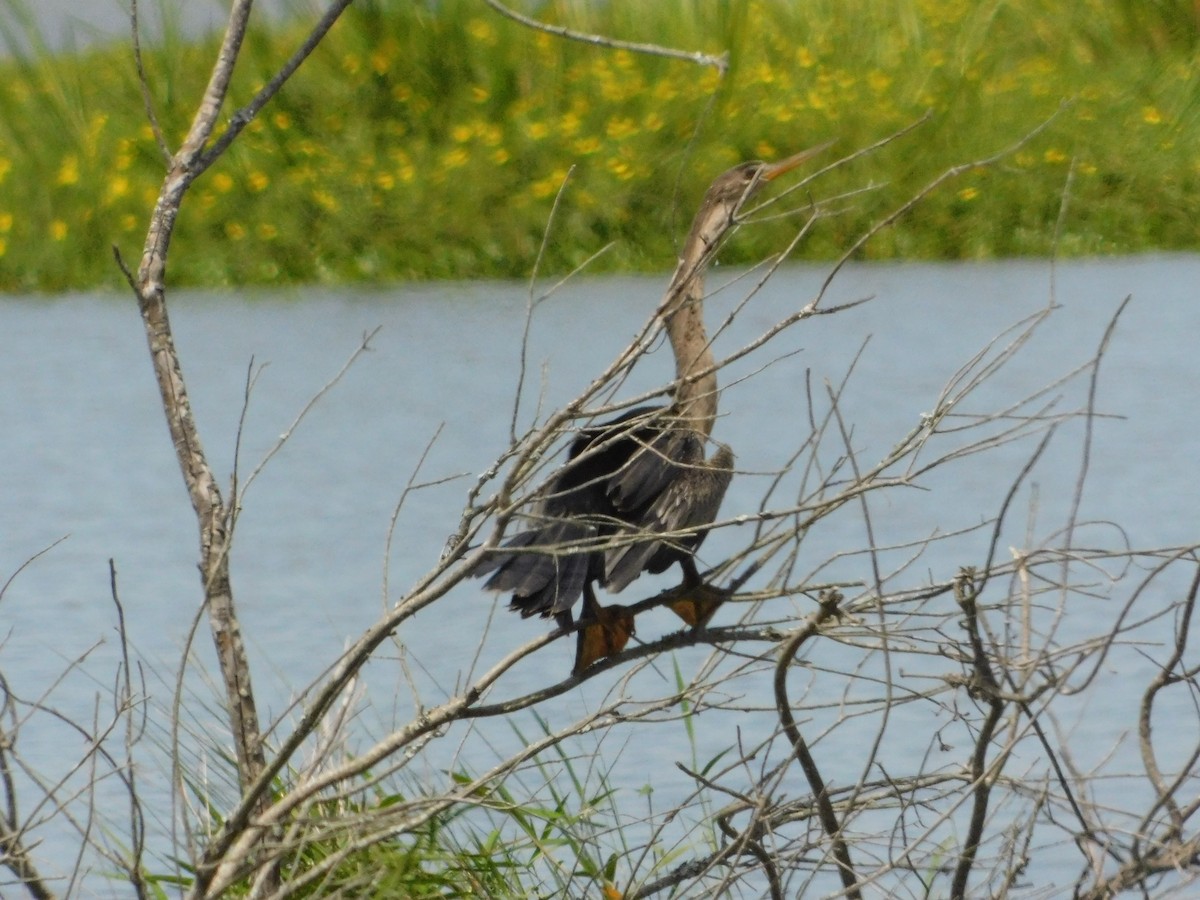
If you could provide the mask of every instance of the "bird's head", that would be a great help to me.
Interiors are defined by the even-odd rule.
[[[693,236],[701,239],[701,247],[710,248],[737,220],[737,216],[746,202],[772,180],[794,169],[828,147],[829,142],[808,149],[776,162],[748,161],[735,166],[717,177],[708,189],[693,226]]]
[[[805,150],[773,163],[754,160],[739,164],[717,177],[709,188],[702,206],[724,207],[729,210],[730,218],[734,217],[749,198],[753,196],[769,182],[801,165],[828,147],[829,142]]]
[[[719,175],[708,189],[681,251],[677,267],[660,313],[670,321],[683,306],[697,304],[703,297],[702,278],[704,270],[711,262],[722,240],[738,222],[738,215],[746,202],[769,182],[800,165],[828,147],[831,141],[772,163],[757,161],[744,162]]]

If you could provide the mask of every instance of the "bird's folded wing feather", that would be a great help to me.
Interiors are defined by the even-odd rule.
[[[619,533],[619,537],[630,538],[640,534],[648,535],[646,540],[623,543],[607,551],[605,555],[605,585],[611,592],[618,592],[638,577],[664,545],[679,547],[681,553],[690,552],[701,540],[702,534],[679,534],[711,524],[715,518],[732,476],[730,468],[714,468],[702,461],[688,465],[674,464],[673,472],[665,487],[642,514]],[[666,534],[674,537],[656,537]]]

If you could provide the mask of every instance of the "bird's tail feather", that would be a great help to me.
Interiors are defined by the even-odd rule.
[[[512,594],[511,607],[526,617],[534,615],[555,616],[569,612],[579,598],[588,577],[590,551],[585,549],[574,553],[568,547],[596,536],[595,525],[575,520],[560,520],[516,534],[501,547],[482,559],[470,572],[474,576],[492,575],[484,585],[487,590]],[[538,548],[545,548],[547,552],[538,552]]]

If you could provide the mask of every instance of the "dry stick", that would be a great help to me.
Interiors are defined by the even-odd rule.
[[[880,722],[862,765],[862,774],[859,780],[859,785],[865,782],[877,759],[891,719],[894,685],[891,640],[883,597],[884,580],[880,567],[878,545],[876,541],[868,497],[865,493],[858,496],[863,524],[866,531],[874,592],[873,605],[878,619],[877,632],[880,651],[883,659],[885,696],[881,708]],[[851,434],[831,386],[827,385],[834,419],[838,427],[849,465],[855,481],[861,481],[861,472],[857,455],[853,448]],[[858,789],[857,785],[848,802],[854,804]]]
[[[240,0],[232,6],[225,36],[207,88],[184,143],[172,159],[153,213],[136,279],[117,254],[117,260],[137,297],[167,423],[199,527],[201,575],[215,644],[225,684],[241,787],[245,787],[265,765],[248,663],[234,606],[228,566],[228,515],[219,487],[204,452],[195,422],[167,313],[165,275],[169,246],[183,196],[198,173],[196,162],[213,129],[228,87],[249,16],[250,0]]]
[[[1055,776],[1082,830],[1081,835],[1091,835],[1094,829],[1077,800],[1056,752],[1029,701],[1023,698],[1017,701],[1017,706],[1028,719],[1054,770]],[[1100,361],[1111,340],[1116,323],[1129,301],[1127,296],[1110,321],[1091,365],[1088,400],[1085,414],[1087,429],[1083,469],[1077,482],[1069,528],[1073,530],[1087,465],[1086,455],[1091,442],[1092,423],[1095,416],[1096,387]],[[1028,476],[1046,448],[1054,432],[1052,427],[1029,459],[1007,493],[995,522],[986,563],[983,568],[981,579],[975,590],[975,596],[981,594],[995,570],[993,565],[997,550],[1002,527],[1017,490]],[[1005,678],[1019,697],[1019,687],[1006,670]],[[1064,555],[1064,567],[1068,565],[1069,555]],[[1029,335],[1027,331],[1019,340],[1023,342]]]
[[[720,830],[730,841],[716,853],[702,860],[706,864],[698,871],[693,868],[698,859],[677,868],[676,872],[689,872],[687,880],[697,878],[736,853],[747,852],[758,860],[767,877],[771,897],[775,900],[783,900],[783,890],[777,863],[762,845],[761,836],[770,824],[769,817],[763,815],[767,802],[765,797],[755,798],[724,786],[677,762],[676,767],[698,783],[701,789],[714,793],[723,793],[734,797],[735,801],[717,811],[713,818]],[[748,809],[752,813],[750,821],[741,833],[728,820],[733,816]],[[722,879],[721,884],[709,889],[712,896],[724,896],[732,871]],[[743,764],[751,758],[741,745],[739,728],[740,759],[729,768]],[[698,789],[691,799],[701,795]],[[640,891],[636,896],[649,896]],[[668,886],[660,880],[657,884]]]
[[[48,887],[31,859],[22,839],[25,829],[20,823],[17,802],[17,791],[10,762],[19,725],[14,698],[8,687],[7,680],[0,673],[0,784],[3,790],[4,809],[0,816],[0,863],[14,874],[31,896],[39,900],[52,900],[56,896]],[[0,587],[0,601],[21,572],[42,556],[67,539],[64,535],[31,556],[17,568]],[[1,719],[7,716],[12,722],[11,729],[5,727]]]
[[[230,514],[201,444],[167,314],[166,301],[166,268],[170,243],[184,195],[196,178],[214,162],[314,49],[351,0],[334,1],[305,42],[248,105],[234,115],[225,131],[209,146],[232,76],[249,20],[252,0],[237,0],[231,6],[225,33],[206,89],[181,148],[169,159],[168,170],[152,215],[136,278],[113,247],[116,260],[137,297],[167,423],[200,531],[200,565],[206,603],[226,693],[241,789],[245,790],[266,767],[249,666],[234,605],[229,570]],[[209,876],[205,866],[198,867],[196,885],[202,890]],[[144,69],[138,67],[144,94],[148,93]],[[267,798],[261,794],[257,809],[265,809]]]
[[[137,789],[136,772],[133,756],[133,748],[145,730],[145,710],[143,706],[143,720],[139,728],[134,726],[134,696],[132,687],[131,666],[124,610],[119,598],[115,561],[109,558],[111,597],[116,608],[118,617],[118,631],[122,661],[117,684],[113,693],[119,700],[118,713],[125,718],[125,771],[121,777],[129,796],[130,835],[131,839],[130,858],[126,868],[129,879],[139,900],[143,900],[148,894],[142,871],[142,859],[145,847],[145,819]],[[143,676],[142,697],[146,695]]]
[[[654,44],[624,41],[595,34],[576,31],[563,26],[552,25],[518,13],[496,0],[483,0],[486,4],[499,14],[527,27],[563,38],[610,49],[615,49],[687,61],[703,66],[713,66],[722,75],[727,71],[729,63],[728,54],[717,56],[696,51],[686,51]]]
[[[314,50],[353,0],[335,0],[313,28],[306,40],[292,55],[273,78],[244,106],[233,113],[224,132],[216,139],[210,147],[197,158],[198,174],[215,162],[269,101],[274,97],[287,81]],[[244,0],[246,7],[250,5],[248,0]]]
[[[131,0],[130,13],[130,29],[135,66],[142,95],[145,112],[165,164],[170,165],[172,156],[156,113],[154,107],[145,68],[140,39],[138,0]]]
[[[1035,449],[1010,487],[1002,503],[994,525],[987,558],[980,580],[972,588],[974,597],[979,596],[995,571],[994,562],[1003,525],[1010,507],[1020,486],[1031,473],[1047,447],[1055,432],[1053,426]],[[1029,720],[1040,742],[1055,773],[1055,777],[1062,789],[1085,835],[1092,833],[1093,828],[1079,804],[1058,758],[1042,726],[1038,716],[1033,710],[1028,700],[1020,699],[1017,705]],[[1010,683],[1015,691],[1017,687],[1010,679]],[[959,585],[956,581],[955,587],[957,595]]]
[[[574,172],[574,165],[567,172],[560,184],[551,207],[529,278],[529,295],[524,318],[522,335],[518,360],[518,371],[512,413],[510,421],[510,444],[517,445],[517,436],[516,432],[527,369],[529,344],[533,315],[540,298],[535,298],[535,285],[546,251],[556,216],[568,184]],[[556,285],[550,293],[557,289]]]
[[[954,585],[956,599],[965,616],[964,626],[967,630],[971,646],[973,671],[968,691],[972,696],[984,698],[989,710],[976,740],[971,763],[971,775],[974,786],[972,812],[967,836],[954,873],[950,896],[956,900],[966,897],[967,882],[976,857],[985,824],[993,775],[987,771],[987,751],[1004,710],[1005,704],[993,672],[980,633],[977,604],[978,593],[973,570],[963,569]]]
[[[1101,362],[1111,341],[1117,322],[1132,298],[1127,296],[1110,319],[1096,353],[1091,361],[1087,402],[1085,409],[1085,435],[1081,469],[1076,482],[1064,540],[1064,549],[1070,550],[1078,518],[1078,512],[1088,469],[1093,436],[1098,379]],[[1055,772],[1055,776],[1082,830],[1076,839],[1093,836],[1095,826],[1088,819],[1076,798],[1059,759],[1059,755],[1054,749],[1029,701],[1023,698],[1018,701],[1018,707],[1028,719]],[[999,521],[994,532],[983,583],[979,587],[980,593],[989,575],[999,539]],[[1035,459],[1031,459],[1004,501],[1001,520],[1015,493],[1016,487],[1030,470]],[[1071,554],[1067,551],[1063,556],[1062,582],[1066,590]],[[1020,687],[1006,669],[1005,678],[1014,692],[1020,692]],[[1040,446],[1034,458],[1042,452]]]
[[[423,710],[410,724],[352,760],[312,780],[305,790],[295,790],[274,802],[264,819],[252,827],[248,816],[255,796],[265,788],[295,750],[295,744],[314,729],[305,722],[329,707],[325,700],[331,685],[343,684],[342,671],[357,671],[371,651],[397,624],[386,620],[368,631],[372,645],[351,649],[282,748],[226,820],[220,833],[212,839],[207,855],[229,870],[218,876],[217,885],[227,887],[235,878],[234,872],[254,844],[254,827],[277,826],[306,799],[379,763],[383,759],[456,720],[504,715],[526,708],[563,693],[623,661],[658,654],[670,649],[703,643],[752,641],[778,642],[783,636],[774,630],[726,628],[709,629],[703,635],[692,631],[677,632],[599,663],[580,676],[572,676],[552,686],[509,700],[483,706],[478,702],[513,664],[558,638],[556,633],[545,634],[516,649],[462,693],[431,709]],[[209,896],[207,883],[203,890],[193,889],[189,896]]]
[[[420,800],[400,807],[400,814],[388,817],[379,809],[372,817],[381,823],[374,826],[374,831],[354,835],[333,853],[290,880],[283,891],[274,896],[291,896],[294,889],[303,887],[322,875],[327,874],[342,860],[387,838],[412,831],[447,809],[479,797],[483,788],[512,773],[517,767],[550,747],[558,745],[567,737],[611,726],[615,720],[617,704],[587,715],[561,730],[534,741],[469,783],[459,784],[451,791],[428,800]],[[311,783],[313,790],[292,805],[302,810],[309,799],[343,778],[347,778],[361,768],[352,763],[339,767],[339,773],[318,775]],[[509,656],[508,661],[493,669],[487,678],[498,678],[507,665],[525,655],[521,649]],[[237,873],[233,872],[214,884],[213,896],[219,894],[233,884]],[[671,696],[658,702],[657,707],[675,706],[678,697]],[[294,801],[297,790],[279,801],[275,809]],[[399,748],[394,748],[381,756],[372,755],[371,766]],[[235,863],[240,854],[240,847],[235,847],[229,855]],[[535,646],[544,646],[547,641],[541,638]],[[430,711],[435,717],[444,706]],[[319,843],[323,837],[318,834],[312,839]]]
[[[0,781],[3,785],[6,808],[0,819],[0,863],[10,870],[35,900],[54,900],[56,895],[47,887],[21,840],[23,829],[20,825],[16,802],[17,794],[10,764],[10,751],[14,743],[14,738],[7,728],[0,724]],[[15,723],[17,717],[12,695],[9,691],[6,679],[0,674],[0,693],[3,697],[0,715],[6,714]]]
[[[781,647],[775,669],[774,692],[777,711],[783,728],[793,746],[797,758],[809,783],[822,827],[832,842],[832,851],[846,895],[851,898],[861,898],[852,861],[827,789],[809,749],[794,720],[787,691],[787,673],[792,661],[803,643],[815,634],[824,621],[838,614],[837,605],[841,597],[837,591],[830,591],[821,598],[819,610],[811,617],[807,625],[793,633]]]
[[[1153,876],[1172,874],[1179,876],[1190,875],[1200,851],[1200,835],[1189,840],[1166,848],[1154,854],[1129,860],[1115,873],[1087,891],[1078,891],[1073,895],[1080,900],[1109,900],[1128,889],[1141,888],[1142,896],[1150,896],[1146,884]]]
[[[717,824],[721,831],[733,841],[733,846],[743,845],[759,862],[768,879],[768,886],[772,900],[783,900],[784,895],[778,869],[768,852],[764,849],[760,840],[753,836],[757,822],[753,820],[741,834],[727,820],[736,810],[729,810],[717,816]],[[754,820],[757,820],[759,809],[756,804]]]
[[[1142,826],[1135,835],[1135,851],[1138,846],[1140,833],[1149,827],[1152,817],[1164,806],[1172,823],[1167,835],[1167,840],[1178,840],[1183,834],[1184,817],[1174,795],[1185,779],[1191,766],[1181,767],[1181,773],[1174,783],[1168,787],[1159,768],[1152,739],[1152,715],[1154,703],[1158,693],[1166,687],[1189,679],[1194,673],[1173,671],[1182,661],[1187,648],[1190,627],[1200,587],[1200,567],[1199,565],[1189,588],[1177,629],[1176,641],[1170,658],[1162,666],[1145,690],[1140,706],[1138,728],[1140,750],[1147,775],[1156,792],[1155,802],[1142,819]]]

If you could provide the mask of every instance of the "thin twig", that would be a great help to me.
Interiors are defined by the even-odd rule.
[[[601,35],[576,31],[563,26],[552,25],[524,15],[515,11],[496,0],[483,0],[495,12],[524,26],[565,39],[585,43],[592,46],[663,57],[691,62],[698,65],[716,68],[719,74],[724,75],[728,69],[729,61],[727,53],[716,56],[696,51],[686,51],[655,44],[624,41]]]

